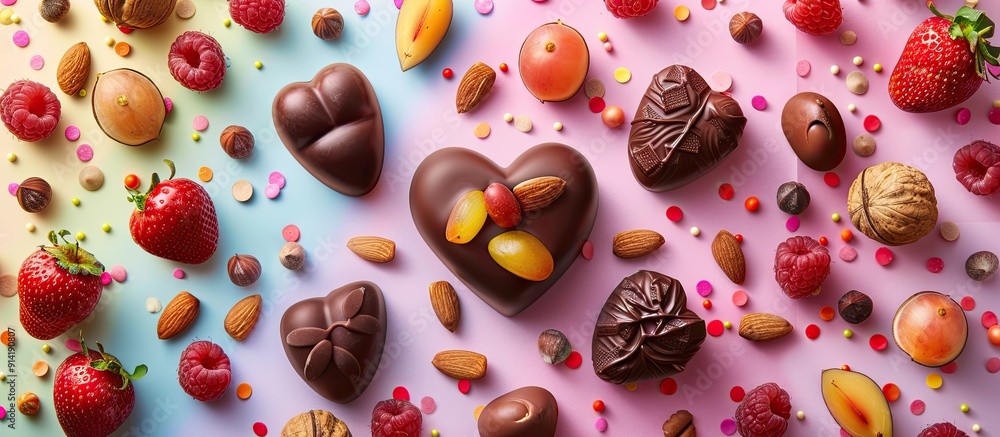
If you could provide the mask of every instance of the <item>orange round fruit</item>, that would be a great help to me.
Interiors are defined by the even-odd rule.
[[[929,367],[939,367],[954,361],[964,350],[968,336],[968,325],[965,313],[959,304],[946,295],[932,291],[924,291],[915,294],[902,303],[894,317],[892,327],[894,340],[898,347],[910,356],[913,361]]]
[[[589,69],[590,57],[586,42],[578,30],[558,21],[540,26],[530,33],[522,45],[519,56],[519,70],[522,81],[530,93],[543,102],[555,102],[567,100],[575,95],[584,84]]]

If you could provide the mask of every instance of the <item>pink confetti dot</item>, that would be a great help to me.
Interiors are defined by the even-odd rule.
[[[110,268],[110,273],[114,281],[120,283],[124,282],[127,278],[127,272],[125,268],[121,265],[115,265]]]
[[[943,269],[944,265],[944,261],[940,258],[936,257],[933,257],[927,260],[926,266],[927,270],[933,273],[940,273]]]
[[[720,197],[724,200],[729,200],[733,198],[735,194],[735,189],[730,183],[724,183],[720,185],[718,192]]]
[[[600,432],[605,432],[608,428],[608,423],[606,419],[602,417],[598,417],[595,421],[594,425],[596,430]]]
[[[432,414],[436,409],[436,402],[432,397],[428,396],[424,396],[420,401],[420,408],[423,414]]]
[[[0,0],[0,4],[4,5],[5,6],[13,6],[16,2],[18,0]]]
[[[996,125],[1000,125],[1000,108],[992,108],[988,114],[988,119],[992,124]]]
[[[731,436],[736,433],[737,428],[736,423],[733,419],[727,418],[722,421],[720,427],[721,432],[727,436]]]
[[[269,184],[275,184],[279,189],[283,189],[286,183],[286,179],[282,173],[275,171],[270,173],[268,179]]]
[[[696,285],[696,290],[699,295],[703,297],[707,297],[712,293],[713,289],[711,283],[705,280],[700,280]]]
[[[792,216],[787,219],[785,224],[786,228],[789,232],[794,232],[798,230],[800,226],[800,220],[798,216]]]
[[[10,183],[8,186],[8,190],[11,195],[16,195],[17,190],[20,184],[16,183]]]
[[[595,96],[589,99],[588,104],[589,108],[592,113],[600,113],[606,108],[606,103],[602,97],[598,96]]]
[[[701,3],[703,8],[707,10],[711,10],[715,8],[717,4],[717,0],[702,0]]]
[[[105,271],[101,273],[100,278],[102,285],[106,286],[110,284],[112,281],[112,277],[110,273]]]
[[[743,307],[748,303],[749,297],[747,293],[743,290],[738,290],[733,294],[732,299],[733,303],[738,307]]]
[[[70,125],[65,129],[64,134],[67,140],[71,141],[75,141],[79,139],[81,135],[80,129],[74,125]]]
[[[877,116],[873,115],[868,115],[863,122],[864,129],[869,132],[874,132],[878,130],[881,125],[881,121]]]
[[[402,3],[403,5],[403,0],[394,0],[394,4],[397,9],[401,9]]]
[[[64,342],[64,346],[69,350],[75,352],[82,352],[82,348],[78,339],[74,339],[70,338]]]
[[[494,5],[493,0],[475,0],[474,5],[475,10],[482,15],[486,15],[490,13],[493,9]]]
[[[39,70],[43,68],[45,63],[43,57],[39,55],[35,55],[30,58],[29,63],[30,68],[34,70]]]
[[[93,159],[94,155],[94,151],[92,147],[88,144],[82,144],[77,147],[76,152],[78,159],[83,162],[88,162]]]
[[[169,114],[173,108],[173,104],[172,99],[168,98],[170,97],[166,97],[162,100],[164,100],[164,104],[166,113]]]
[[[397,400],[410,401],[410,394],[406,388],[402,386],[398,386],[394,388],[392,394],[392,398]]]
[[[272,184],[268,184],[265,188],[265,196],[269,199],[273,199],[277,197],[280,193],[280,189],[278,185]]]
[[[267,435],[268,430],[265,424],[261,422],[255,422],[252,427],[254,434],[259,437],[263,437]]]
[[[964,296],[960,302],[961,307],[966,311],[971,311],[975,309],[976,303],[974,298],[970,296]]]
[[[725,92],[730,90],[733,84],[733,80],[731,75],[728,72],[720,70],[713,73],[710,79],[713,90],[720,92]]]
[[[887,338],[881,334],[875,334],[870,337],[869,344],[872,349],[876,351],[882,351],[886,349],[888,344]]]
[[[850,246],[843,246],[839,251],[839,256],[842,261],[847,262],[852,262],[857,258],[858,254],[857,250]]]
[[[364,16],[368,14],[370,10],[370,4],[365,0],[359,0],[355,3],[354,8],[355,12],[360,16]]]
[[[459,380],[457,386],[458,386],[458,390],[463,394],[467,394],[470,392],[471,388],[471,383],[470,381],[466,379],[461,379],[463,380]]]
[[[954,361],[940,367],[941,372],[945,374],[952,374],[956,373],[958,369],[958,363]]]
[[[894,256],[893,252],[889,249],[885,247],[881,247],[876,251],[875,256],[876,262],[881,266],[885,266],[889,265],[892,261]]]
[[[209,124],[209,120],[203,115],[199,115],[194,118],[192,124],[193,129],[200,132],[204,131],[208,128]]]
[[[13,35],[12,39],[15,45],[22,48],[27,46],[30,41],[30,37],[26,31],[22,30],[17,30]]]
[[[994,312],[990,311],[985,311],[981,317],[981,323],[986,330],[998,324],[998,317]]]
[[[810,73],[811,69],[811,64],[806,60],[799,60],[796,66],[796,72],[798,76],[802,77],[806,77]]]
[[[763,111],[767,106],[767,101],[763,96],[757,95],[751,99],[751,104],[753,108],[759,111]]]
[[[718,337],[722,335],[724,331],[724,323],[719,320],[713,320],[708,323],[707,328],[707,333],[714,337]]]
[[[297,242],[300,237],[300,230],[297,226],[293,224],[289,224],[284,227],[282,231],[282,235],[285,241],[290,242]]]
[[[183,279],[185,276],[185,271],[179,268],[176,268],[173,272],[173,277],[177,279]]]
[[[914,415],[918,416],[923,414],[925,412],[926,404],[921,400],[918,399],[911,402],[910,407],[910,412]]]
[[[956,116],[956,120],[957,124],[961,125],[965,125],[970,121],[972,116],[971,111],[967,108],[962,108],[957,111]]]
[[[986,363],[986,369],[988,373],[994,374],[1000,372],[1000,358],[996,357],[991,357],[993,358],[988,359]]]
[[[582,355],[576,351],[572,351],[564,362],[567,367],[573,369],[579,368],[582,364]]]
[[[839,186],[841,181],[839,175],[833,172],[826,172],[823,177],[825,183],[829,186],[834,188]]]
[[[593,259],[594,253],[594,247],[591,241],[588,240],[584,242],[583,247],[581,253],[584,259],[589,260]]]
[[[680,207],[674,206],[670,206],[666,211],[666,216],[670,221],[675,222],[679,222],[683,217],[683,212]]]

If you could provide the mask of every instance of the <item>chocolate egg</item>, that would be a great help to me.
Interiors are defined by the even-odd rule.
[[[819,171],[829,171],[838,166],[846,155],[846,137],[843,119],[834,104],[825,96],[811,92],[802,92],[790,98],[783,108],[781,119],[782,129],[791,147],[799,159],[810,168]]]
[[[481,437],[552,437],[555,433],[558,417],[558,407],[555,397],[547,390],[541,387],[529,386],[514,390],[495,399],[484,407],[478,419],[478,430]]]

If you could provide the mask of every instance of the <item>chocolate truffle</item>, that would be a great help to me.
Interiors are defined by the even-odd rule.
[[[293,368],[314,391],[333,402],[348,403],[362,394],[375,376],[383,352],[387,327],[386,308],[382,292],[377,285],[365,280],[345,285],[330,292],[327,296],[307,299],[294,304],[286,310],[280,322],[280,334],[285,353]]]
[[[706,336],[706,323],[686,306],[686,296],[680,281],[659,273],[645,270],[641,270],[623,279],[608,298],[598,317],[593,339],[592,358],[595,372],[603,380],[617,384],[667,377],[684,370],[686,364],[698,351]]]
[[[384,134],[382,117],[377,97],[371,84],[362,72],[350,64],[338,63],[322,68],[310,82],[297,82],[287,85],[278,92],[272,105],[272,117],[278,136],[295,159],[311,174],[330,188],[348,196],[363,196],[374,188],[381,174],[384,151]]]
[[[647,190],[660,192],[676,189],[689,183],[711,170],[737,148],[747,121],[738,103],[729,95],[713,91],[697,72],[687,66],[673,65],[656,74],[639,104],[632,122],[628,143],[628,153],[633,174],[638,182]]]
[[[556,399],[548,390],[540,387],[529,386],[514,390],[495,399],[484,407],[478,419],[478,430],[481,437],[551,437],[555,435],[558,417],[558,407]]]
[[[825,96],[811,92],[802,92],[789,99],[782,110],[781,123],[784,134],[796,156],[809,167],[818,171],[830,171],[842,162],[846,153],[846,138],[844,122],[835,105]]]
[[[482,155],[463,148],[446,148],[429,155],[416,170],[410,188],[410,210],[415,226],[426,243],[443,263],[474,293],[501,314],[513,316],[525,309],[552,287],[577,258],[593,227],[598,207],[598,192],[595,174],[586,158],[573,148],[557,143],[545,143],[527,150],[507,168],[502,168]],[[448,219],[455,204],[465,194],[474,190],[483,190],[493,183],[500,183],[511,189],[524,181],[545,176],[555,176],[567,181],[562,194],[549,204],[528,214],[515,229],[529,233],[538,239],[551,254],[554,264],[552,273],[541,282],[524,279],[500,266],[490,255],[488,245],[496,236],[509,231],[488,220],[475,237],[466,244],[454,244],[445,238]]]

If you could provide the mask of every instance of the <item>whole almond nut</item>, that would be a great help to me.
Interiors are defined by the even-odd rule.
[[[670,418],[664,422],[662,429],[664,437],[696,437],[696,432],[693,422],[693,415],[686,410],[679,410],[670,416]]]
[[[745,257],[739,242],[734,235],[725,230],[721,230],[713,240],[711,248],[714,259],[729,279],[735,284],[740,285],[744,283],[746,276],[746,266]]]
[[[457,379],[469,379],[469,380],[482,378],[485,374],[487,369],[487,360],[485,356],[481,354],[469,351],[459,350],[448,350],[437,353],[432,361],[432,365],[442,373],[450,377]]]
[[[394,259],[395,251],[395,243],[385,238],[374,236],[362,236],[352,238],[348,241],[347,246],[351,251],[363,259],[373,262],[380,263],[386,263]]]
[[[458,87],[456,95],[456,108],[458,113],[464,113],[473,109],[483,101],[491,89],[496,79],[496,73],[493,68],[482,62],[477,62],[470,67],[461,80]]]
[[[785,336],[792,332],[793,328],[789,322],[780,316],[764,313],[748,313],[743,316],[740,322],[739,331],[739,335],[744,338],[756,342],[762,342],[775,340]]]
[[[538,177],[522,182],[514,187],[513,192],[521,205],[522,211],[527,212],[539,210],[549,205],[561,196],[565,189],[566,185],[566,181],[558,177],[550,176]]]
[[[254,294],[239,301],[230,309],[224,321],[224,326],[227,333],[233,338],[238,341],[244,340],[253,329],[260,315],[262,307],[262,298],[260,294]]]
[[[77,95],[84,86],[87,79],[90,74],[91,62],[91,56],[89,48],[85,42],[79,42],[68,49],[60,60],[56,72],[56,80],[61,90],[68,95]]]
[[[456,332],[460,319],[460,308],[457,293],[450,283],[446,281],[433,282],[429,287],[430,299],[434,312],[441,323],[445,328],[451,332]]]
[[[663,236],[655,231],[639,229],[621,232],[614,237],[612,247],[614,255],[620,258],[627,259],[641,257],[650,254],[662,246],[665,241]]]
[[[164,340],[172,338],[186,329],[193,323],[200,309],[200,301],[195,297],[186,291],[182,291],[173,298],[163,310],[158,321],[157,328],[157,334],[158,338]]]

